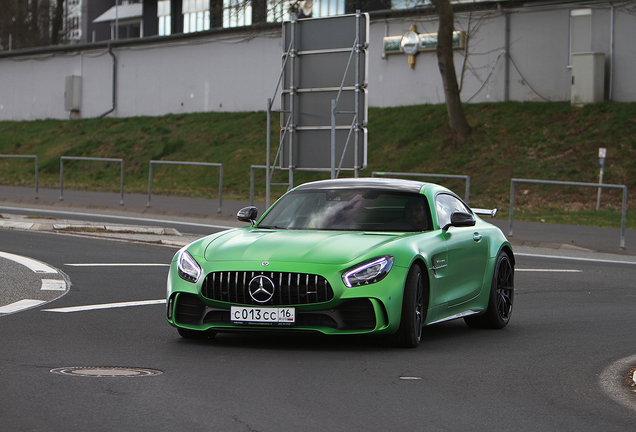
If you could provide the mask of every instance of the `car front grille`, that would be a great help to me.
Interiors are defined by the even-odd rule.
[[[228,272],[214,272],[207,275],[202,285],[202,295],[207,299],[238,304],[266,306],[313,304],[330,301],[335,296],[329,283],[323,276],[299,273],[273,272],[256,272],[230,271]],[[270,300],[265,302],[257,302],[250,296],[249,289],[250,282],[258,276],[264,276],[270,279],[274,285],[274,292]]]

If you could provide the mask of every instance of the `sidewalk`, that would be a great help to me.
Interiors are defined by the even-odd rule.
[[[221,212],[218,212],[219,206],[219,200],[151,195],[151,206],[147,208],[148,200],[148,194],[124,194],[123,205],[120,205],[120,194],[99,192],[64,190],[63,200],[60,200],[60,190],[46,189],[39,189],[37,200],[34,188],[0,186],[0,205],[55,209],[76,209],[112,212],[127,214],[131,216],[138,215],[173,216],[174,217],[200,219],[212,221],[236,221],[236,213],[242,208],[251,204],[247,202],[231,201],[224,200],[221,204]],[[261,215],[265,208],[265,203],[255,203]]]
[[[224,200],[221,205],[221,212],[218,212],[219,203],[218,199],[207,199],[176,197],[152,196],[151,207],[147,207],[148,195],[134,194],[124,195],[124,204],[120,206],[120,194],[110,193],[64,190],[64,201],[60,201],[60,190],[40,189],[36,200],[34,188],[0,186],[0,214],[4,213],[2,207],[23,208],[83,213],[91,213],[183,221],[230,227],[246,225],[236,220],[236,212],[251,203]],[[485,219],[498,226],[509,239],[515,249],[537,248],[541,249],[582,253],[597,252],[609,254],[636,256],[636,230],[626,230],[625,249],[619,249],[621,232],[620,227],[606,228],[524,222],[515,221],[513,236],[509,236],[509,219]],[[187,244],[193,238],[173,230],[162,234],[146,232],[135,234],[147,236],[147,241],[158,242],[175,245]],[[122,238],[131,235],[133,229],[128,229],[126,233],[122,233],[122,227],[117,224],[92,224],[98,226],[103,232],[99,233],[97,228],[84,226],[85,235],[91,235],[88,231],[92,230],[93,234],[112,237],[114,233]],[[0,219],[0,226],[18,222],[34,224],[30,229],[53,229],[53,223],[49,221],[36,221],[31,218],[25,221],[18,221],[12,217],[9,219]],[[80,215],[76,218],[68,216],[74,222],[55,220],[54,224],[59,226],[63,225],[82,224]],[[265,209],[264,203],[255,203],[261,215]],[[138,231],[145,227],[137,227]]]

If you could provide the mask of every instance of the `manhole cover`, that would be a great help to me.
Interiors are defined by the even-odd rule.
[[[67,367],[51,369],[51,372],[62,375],[67,375],[89,377],[134,377],[153,376],[162,374],[162,372],[158,370],[143,368],[113,367]]]

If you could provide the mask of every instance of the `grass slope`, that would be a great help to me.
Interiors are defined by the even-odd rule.
[[[603,103],[578,108],[562,103],[506,103],[465,105],[466,113],[474,132],[462,148],[452,148],[444,104],[372,109],[369,113],[369,166],[361,175],[370,176],[372,171],[471,175],[471,205],[485,207],[496,206],[505,211],[509,205],[510,178],[526,178],[596,183],[599,175],[598,147],[607,147],[608,155],[605,166],[604,183],[628,185],[630,203],[636,198],[636,104]],[[224,164],[224,196],[229,199],[248,199],[250,186],[250,165],[264,165],[266,149],[266,116],[264,112],[204,113],[148,117],[0,122],[0,155],[38,155],[40,166],[39,179],[41,187],[59,188],[59,156],[124,158],[126,193],[146,193],[148,185],[148,161],[156,160],[214,162]],[[603,190],[602,211],[596,213],[596,189],[521,185],[515,197],[515,217],[523,219],[616,226],[620,220],[621,193]],[[153,167],[153,193],[213,197],[218,193],[218,168],[162,166]],[[76,189],[119,191],[119,163],[67,161],[65,165],[65,188]],[[0,184],[30,186],[34,183],[33,160],[2,158],[0,162]],[[326,177],[327,174],[296,172],[295,184]],[[256,177],[256,197],[264,198],[264,171],[259,170]],[[464,181],[438,180],[464,196]],[[274,182],[284,182],[287,175],[278,171]],[[281,194],[285,189],[279,186],[272,195]],[[279,142],[277,130],[272,143]]]

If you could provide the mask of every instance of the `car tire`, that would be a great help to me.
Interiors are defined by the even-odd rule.
[[[409,271],[406,279],[403,298],[400,325],[393,337],[393,343],[397,346],[407,348],[414,348],[418,346],[421,340],[423,325],[426,315],[428,304],[427,296],[425,290],[421,268],[417,265],[413,265]]]
[[[180,336],[185,339],[195,339],[199,340],[206,339],[211,339],[216,336],[216,332],[206,331],[199,331],[190,329],[180,328],[176,328]]]
[[[507,252],[501,251],[497,259],[493,274],[489,298],[488,308],[483,314],[471,316],[464,318],[467,325],[473,328],[478,328],[501,329],[507,325],[512,314],[514,294],[514,266]]]

